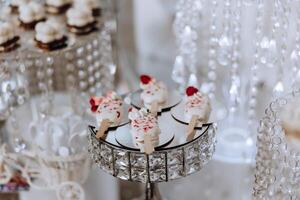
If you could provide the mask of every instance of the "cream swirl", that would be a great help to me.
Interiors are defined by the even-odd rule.
[[[12,6],[18,7],[26,4],[30,1],[28,0],[12,0],[10,3],[11,7]]]
[[[83,7],[84,8],[75,7],[70,9],[67,12],[67,21],[68,25],[79,27],[82,27],[90,23],[94,22],[95,19],[94,18],[90,9]]]
[[[0,45],[6,42],[7,42],[15,37],[15,33],[14,28],[12,24],[7,22],[0,22]]]
[[[35,2],[30,2],[29,4],[25,4],[20,7],[19,10],[20,13],[19,18],[22,22],[26,23],[30,23],[36,21],[38,21],[44,19],[46,15],[45,14],[45,10],[43,5]]]
[[[74,6],[77,7],[87,7],[91,9],[95,9],[100,8],[100,5],[99,0],[74,0]]]
[[[59,40],[63,38],[63,32],[60,24],[57,22],[53,20],[49,20],[47,21],[38,23],[35,28],[36,34],[35,36],[36,40],[37,40],[43,43],[48,43]]]
[[[46,0],[46,4],[49,6],[60,7],[66,5],[68,5],[72,3],[72,0]]]

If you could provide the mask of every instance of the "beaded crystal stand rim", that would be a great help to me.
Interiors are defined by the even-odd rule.
[[[215,134],[216,126],[213,124],[207,126],[203,134],[191,141],[177,146],[160,149],[149,155],[143,153],[138,151],[129,150],[103,140],[102,139],[98,140],[95,136],[95,129],[91,125],[89,128],[90,132],[89,139],[89,152],[93,161],[103,170],[112,175],[118,178],[125,180],[137,182],[148,183],[165,182],[187,176],[201,170],[201,169],[211,158],[215,149]]]

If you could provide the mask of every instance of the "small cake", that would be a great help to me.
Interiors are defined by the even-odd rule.
[[[192,86],[191,86],[186,89],[186,94],[184,100],[184,116],[187,121],[189,121],[192,119],[193,115],[195,115],[199,118],[197,119],[205,124],[208,120],[210,115],[211,109],[211,107],[209,99],[206,95],[200,93],[200,91],[196,88]]]
[[[59,49],[63,48],[67,46],[67,38],[64,34],[63,30],[60,24],[57,22],[53,20],[49,20],[47,21],[38,23],[35,28],[36,33],[35,36],[36,45],[40,48],[44,50],[48,50],[50,51]]]
[[[16,36],[13,25],[11,23],[5,22],[1,22],[0,20],[0,52],[7,52],[15,49],[19,46],[18,42],[19,40],[19,36]]]
[[[282,110],[281,117],[282,125],[286,135],[295,138],[300,138],[300,101],[295,101],[287,104],[283,111]],[[299,142],[300,144],[300,141]]]
[[[133,142],[136,147],[139,148],[143,153],[144,149],[144,139],[146,134],[148,134],[151,136],[151,140],[154,147],[159,145],[159,136],[160,132],[161,132],[159,127],[157,118],[146,110],[145,108],[138,110],[132,107],[129,111],[129,117],[131,126],[131,130],[130,130],[132,137]]]
[[[86,7],[78,8],[80,7],[76,7],[69,9],[67,12],[67,24],[69,31],[78,35],[84,35],[96,30],[96,21],[94,18],[90,9]]]
[[[96,118],[98,123],[101,123],[104,119],[108,119],[111,124],[116,125],[120,124],[123,114],[123,101],[116,93],[111,91],[112,92],[108,92],[106,96],[100,97],[92,97],[90,100],[91,111],[96,114]]]
[[[100,16],[101,14],[100,1],[98,0],[74,0],[74,7],[86,7],[92,10],[93,17],[94,16]]]
[[[28,3],[29,3],[29,0],[11,0],[10,4],[9,5],[11,9],[11,12],[14,13],[18,13],[19,11],[19,7]]]
[[[32,1],[31,3],[25,4],[20,7],[19,8],[19,17],[20,25],[25,28],[28,29],[34,29],[35,25],[39,22],[44,21],[46,20],[46,16],[44,6],[41,4]]]
[[[164,103],[167,99],[168,91],[167,93],[167,88],[163,82],[159,81],[158,81],[154,78],[148,75],[141,75],[140,78],[140,88],[143,90],[141,94],[141,98],[146,108],[150,109],[151,105],[154,102],[158,102],[156,103],[160,104]]]
[[[59,14],[63,13],[69,9],[70,8],[72,4],[72,0],[46,0],[46,9],[48,13],[55,14]]]

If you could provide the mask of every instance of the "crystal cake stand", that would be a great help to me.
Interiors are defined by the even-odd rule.
[[[178,122],[172,118],[170,110],[162,113],[158,118],[162,134],[166,131],[172,131],[175,136],[171,143],[169,145],[156,150],[152,154],[148,155],[139,151],[131,150],[119,145],[116,141],[115,136],[117,130],[110,130],[105,139],[97,139],[95,135],[97,130],[94,126],[89,126],[90,133],[89,138],[89,144],[88,148],[92,159],[101,169],[115,177],[129,181],[146,183],[145,199],[161,199],[156,183],[161,182],[166,182],[188,176],[200,170],[211,158],[215,149],[215,137],[216,125],[212,123],[204,126],[197,131],[194,139],[188,142],[185,139],[185,133],[187,126]],[[129,131],[127,136],[131,137]],[[128,124],[124,126],[130,126]]]

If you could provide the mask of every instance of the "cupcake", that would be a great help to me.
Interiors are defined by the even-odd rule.
[[[106,96],[98,97],[92,97],[90,100],[91,111],[96,114],[97,122],[100,123],[106,119],[112,124],[115,125],[119,125],[121,121],[123,113],[123,101],[116,93],[111,91]]]
[[[13,25],[7,22],[1,22],[0,20],[0,52],[7,52],[16,49],[19,45],[18,43],[19,37],[20,36],[16,36]]]
[[[148,75],[141,75],[140,78],[140,88],[143,90],[140,97],[141,97],[142,102],[143,101],[146,108],[150,109],[153,102],[157,102],[159,107],[163,103],[167,100],[167,96],[168,94],[166,85],[163,82],[159,81],[158,81],[154,78]]]
[[[23,5],[25,5],[29,3],[29,0],[11,0],[10,4],[9,5],[11,9],[11,12],[14,13],[18,13],[19,11],[19,7]]]
[[[187,121],[191,121],[192,117],[196,115],[199,121],[205,124],[208,120],[211,112],[211,107],[209,99],[206,95],[202,94],[198,89],[192,86],[191,86],[186,89],[186,94],[184,100],[184,116]]]
[[[63,48],[67,46],[67,38],[64,34],[63,30],[60,24],[56,21],[52,20],[49,20],[45,22],[41,22],[36,25],[35,30],[36,31],[35,38],[36,45],[40,48],[44,50],[50,50],[50,51],[59,49]]]
[[[35,25],[39,22],[47,20],[46,19],[45,10],[43,5],[35,2],[30,2],[30,3],[22,5],[23,6],[19,7],[19,17],[20,25],[25,28],[28,29],[34,29]]]
[[[144,152],[145,146],[145,136],[148,135],[150,136],[153,147],[158,146],[159,144],[159,138],[160,132],[161,132],[159,127],[157,118],[146,110],[145,108],[138,110],[134,108],[131,108],[129,112],[129,117],[131,126],[131,130],[130,130],[132,138],[134,145],[138,148],[143,152]]]
[[[80,8],[87,7],[87,8],[92,10],[93,17],[94,16],[100,16],[101,14],[101,10],[99,0],[74,0],[74,7],[78,7]]]
[[[68,9],[70,8],[72,4],[72,0],[46,0],[46,9],[48,13],[55,14],[59,14],[63,13]]]
[[[84,35],[96,30],[96,21],[93,16],[91,10],[85,7],[81,8],[79,7],[75,7],[70,9],[67,11],[67,24],[69,31],[78,35]]]

